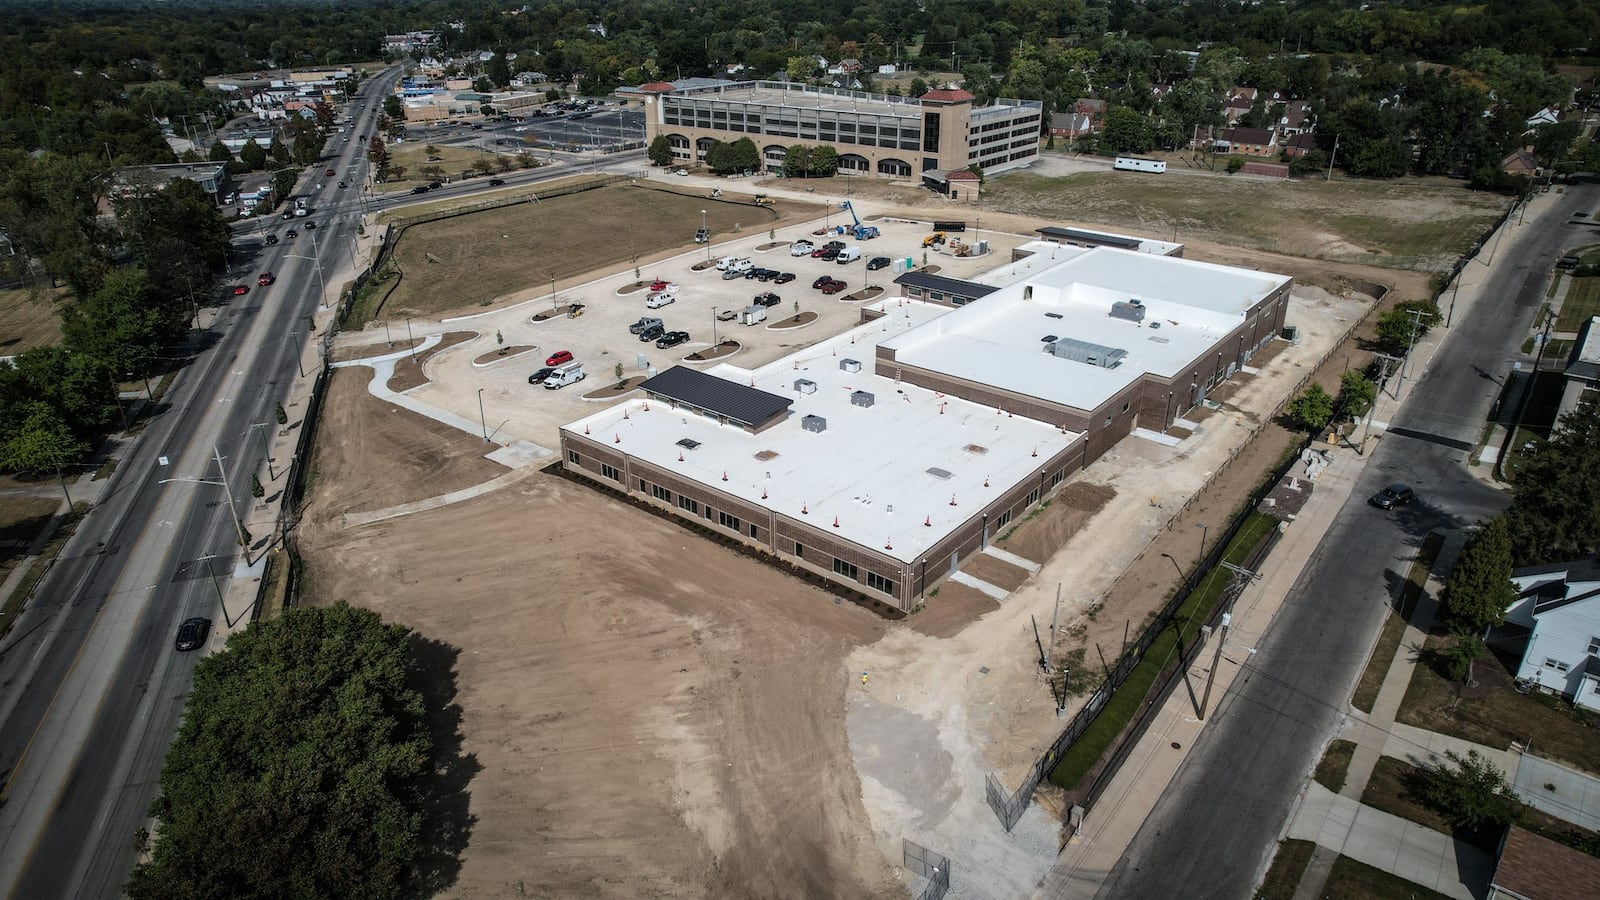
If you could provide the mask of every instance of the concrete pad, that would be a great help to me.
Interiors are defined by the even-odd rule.
[[[991,583],[982,580],[959,570],[949,576],[949,580],[971,587],[999,601],[1003,601],[1009,596],[1010,592]]]
[[[994,557],[1016,567],[1023,569],[1031,574],[1037,573],[1042,568],[1039,564],[1025,558],[999,548],[992,544],[983,548],[981,552]]]
[[[1399,723],[1390,725],[1388,739],[1383,748],[1383,755],[1406,760],[1421,766],[1436,766],[1446,761],[1445,752],[1453,752],[1460,757],[1475,752],[1509,776],[1518,771],[1520,760],[1519,754]]]
[[[555,451],[528,441],[517,440],[488,454],[486,458],[512,469],[518,469],[545,460],[555,455]]]
[[[1537,757],[1524,755],[1515,770],[1514,789],[1524,802],[1542,811],[1589,830],[1600,830],[1600,778]],[[1547,789],[1546,785],[1553,785],[1554,790]]]
[[[1140,427],[1135,429],[1131,432],[1133,436],[1166,446],[1175,447],[1182,443],[1180,438]]]

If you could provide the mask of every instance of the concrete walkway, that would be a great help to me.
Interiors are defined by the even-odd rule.
[[[1600,778],[1533,756],[1523,755],[1515,770],[1514,789],[1524,802],[1548,814],[1593,831],[1600,831]]]
[[[1487,853],[1434,830],[1362,804],[1313,782],[1301,801],[1300,812],[1290,826],[1287,837],[1316,842],[1318,846],[1394,874],[1406,880],[1460,900],[1478,900],[1486,895],[1495,860]],[[1308,880],[1303,880],[1296,897],[1320,897],[1321,884],[1308,892]]]

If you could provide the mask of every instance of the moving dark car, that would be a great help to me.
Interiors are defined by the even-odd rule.
[[[179,651],[188,651],[196,649],[203,645],[212,624],[211,620],[201,617],[194,617],[186,620],[179,626],[174,647]]]
[[[1371,504],[1385,510],[1398,506],[1407,504],[1414,499],[1414,492],[1412,488],[1402,483],[1395,483],[1384,488],[1368,500]]]

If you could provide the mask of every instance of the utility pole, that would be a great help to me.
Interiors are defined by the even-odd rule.
[[[242,520],[239,516],[223,460],[220,454],[220,448],[214,444],[214,458],[218,466],[229,507],[235,523],[238,541],[244,553],[247,565],[253,562],[250,558],[249,537]]]
[[[1544,311],[1544,321],[1539,341],[1534,365],[1522,394],[1514,424],[1508,436],[1506,447],[1510,448],[1521,426],[1537,380],[1544,350],[1548,343],[1550,332],[1556,320],[1556,314],[1547,307]],[[1504,454],[1500,456],[1503,461]]]
[[[1335,144],[1330,155],[1328,170],[1325,180],[1331,180],[1331,175],[1334,165],[1336,159],[1340,135],[1336,134]]]
[[[1220,620],[1220,626],[1212,663],[1205,688],[1199,705],[1198,718],[1204,720],[1215,676],[1230,625],[1233,606],[1238,596],[1248,584],[1260,578],[1259,574],[1223,560],[1220,564],[1234,574],[1236,579],[1228,586],[1226,605]]]
[[[1408,340],[1407,350],[1400,367],[1400,377],[1396,390],[1396,399],[1403,388],[1404,382],[1411,359],[1412,352],[1423,315],[1428,314],[1423,310],[1408,310],[1409,315],[1413,317],[1413,323]]]

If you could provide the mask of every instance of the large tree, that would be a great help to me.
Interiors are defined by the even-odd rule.
[[[165,336],[162,312],[150,302],[144,272],[134,269],[110,273],[90,296],[63,311],[63,337],[66,348],[74,354],[86,354],[104,361],[118,379],[148,373]]]
[[[269,897],[385,899],[404,893],[422,852],[421,783],[428,773],[431,750],[422,697],[408,682],[410,636],[407,628],[383,624],[375,613],[342,605],[291,609],[277,619],[258,622],[229,638],[226,649],[199,662],[179,734],[163,764],[160,793],[150,812],[162,823],[151,859],[135,869],[125,891],[132,900]]]
[[[665,166],[670,165],[673,159],[670,141],[665,134],[659,134],[648,144],[647,155],[652,164],[659,166]]]
[[[1507,607],[1516,599],[1517,589],[1510,579],[1514,561],[1510,534],[1505,516],[1494,516],[1484,522],[1477,533],[1468,541],[1449,577],[1442,595],[1442,620],[1454,631],[1462,635],[1477,636],[1489,627],[1503,622]]]
[[[1139,153],[1151,151],[1155,145],[1153,130],[1149,119],[1141,113],[1126,107],[1113,107],[1106,110],[1104,118],[1104,126],[1101,138],[1103,144],[1119,153]]]
[[[1600,406],[1591,393],[1573,411],[1562,417],[1549,440],[1520,453],[1512,478],[1513,503],[1508,520],[1515,559],[1524,565],[1574,560],[1600,548],[1600,458]]]
[[[187,328],[192,297],[206,289],[212,274],[224,265],[231,236],[215,202],[194,182],[176,178],[161,190],[134,194],[117,202],[117,212],[124,239],[146,271],[150,301],[163,312],[162,323],[168,335],[176,337]]]

